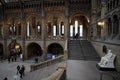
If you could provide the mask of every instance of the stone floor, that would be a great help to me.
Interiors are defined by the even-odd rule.
[[[68,65],[67,70],[67,80],[100,80],[100,75],[99,71],[96,67],[96,63],[99,61],[92,61],[78,60],[68,60],[67,63],[67,67]],[[104,78],[101,80],[113,80],[112,77],[106,75],[102,77]]]
[[[41,80],[41,75],[43,79],[44,76],[45,78],[45,73],[47,77],[48,76],[53,73],[56,69],[57,64],[53,65],[50,66],[43,69],[38,70],[34,72],[30,72],[30,64],[33,64],[33,62],[27,61],[24,62],[20,61],[16,62],[8,63],[8,61],[2,61],[4,62],[0,62],[0,80],[3,80],[4,77],[8,77],[8,80],[13,80],[13,77],[16,73],[16,67],[18,64],[21,65],[25,65],[26,69],[26,73],[25,71],[26,75],[25,75],[22,80]],[[99,72],[96,68],[96,65],[97,61],[93,61],[77,60],[68,60],[67,63],[67,80],[100,80],[99,78],[100,76],[99,77]],[[113,79],[109,76],[103,76],[103,80],[111,80]]]

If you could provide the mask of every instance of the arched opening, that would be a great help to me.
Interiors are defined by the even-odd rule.
[[[51,59],[56,57],[60,55],[63,55],[63,48],[60,44],[56,43],[53,43],[49,45],[47,49],[46,59]]]
[[[42,32],[41,20],[38,18],[36,17],[38,16],[29,16],[26,20],[26,34],[27,38],[41,38]]]
[[[0,56],[3,56],[4,52],[3,51],[3,46],[0,42]]]
[[[27,55],[28,59],[38,56],[41,56],[42,54],[42,50],[40,46],[36,43],[30,43],[27,47]]]
[[[55,39],[61,39],[59,38],[63,39],[64,38],[65,30],[64,16],[59,14],[58,14],[54,13],[56,14],[51,14],[47,16],[46,21],[47,19],[46,27],[47,31],[46,29],[47,33],[47,36],[46,37],[50,39],[50,38]]]
[[[119,32],[119,22],[118,17],[119,16],[115,15],[113,17],[113,33],[115,37]]]
[[[12,40],[10,44],[9,45],[9,51],[10,53],[8,57],[12,59],[13,62],[15,60],[16,62],[17,58],[18,57],[23,58],[19,55],[22,55],[22,50],[21,45],[17,42],[15,41],[17,40]]]
[[[78,15],[80,14],[76,15],[75,15],[71,18],[70,23],[70,29],[69,27],[70,31],[69,29],[70,37],[71,38],[87,38],[88,36],[88,25],[89,21],[87,17],[83,15]]]
[[[110,37],[112,33],[112,23],[111,18],[108,18],[108,36]]]

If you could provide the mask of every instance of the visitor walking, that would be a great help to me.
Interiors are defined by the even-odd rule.
[[[18,65],[17,68],[17,75],[19,73],[20,69],[20,65]]]
[[[2,80],[8,80],[8,78],[6,77]]]
[[[22,80],[23,76],[23,70],[21,69],[19,71],[20,77]]]
[[[25,75],[25,67],[26,66],[22,65],[21,70],[23,71],[23,75]]]

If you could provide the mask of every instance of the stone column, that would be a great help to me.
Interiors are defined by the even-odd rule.
[[[58,37],[59,33],[59,24],[56,25],[56,31],[58,32],[56,32]]]
[[[46,33],[47,35],[46,30],[45,19],[44,6],[44,0],[42,0],[42,15],[41,13],[42,17],[42,36],[43,44],[43,48],[42,61],[46,60],[45,59],[46,51]]]
[[[9,35],[8,31],[9,33],[9,28],[6,21],[7,21],[7,17],[5,15],[5,11],[4,13],[5,9],[5,6],[4,5],[2,6],[3,12],[3,17],[2,15],[3,19],[3,39],[4,43],[3,44],[3,48],[4,54],[2,54],[6,57],[8,57],[10,54],[7,43],[8,33]]]
[[[23,58],[21,59],[26,60],[28,56],[27,55],[27,50],[25,45],[26,43],[25,42],[27,34],[26,31],[27,27],[27,23],[24,22],[26,22],[24,16],[24,9],[22,4],[20,2],[20,10],[21,8],[20,14],[20,18],[21,22],[20,20],[21,24],[21,38],[22,46],[21,44],[22,48],[22,56]]]
[[[66,17],[64,24],[65,22],[65,27],[64,25],[65,29],[65,37],[64,35],[65,39],[68,39],[69,37],[69,0],[67,0],[65,4],[66,8],[65,15],[66,16],[65,19]]]
[[[7,24],[6,21],[4,21],[3,26],[3,38],[4,42],[3,45],[4,57],[6,57],[10,56],[10,51],[9,51],[7,42],[8,34],[9,30],[7,29],[9,29]]]
[[[22,50],[23,60],[26,60],[28,58],[27,54],[27,50],[26,47],[28,46],[25,46],[26,42],[25,44],[26,36],[26,30],[27,26],[24,19],[21,19],[21,32],[22,38],[21,36],[22,44]]]
[[[64,35],[65,39],[68,39],[69,37],[69,22],[68,17],[66,17],[65,22],[65,27],[64,25],[65,29],[65,34]]]

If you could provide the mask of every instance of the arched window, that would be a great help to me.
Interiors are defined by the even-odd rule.
[[[119,16],[115,15],[113,17],[113,34],[116,35],[118,34],[119,30],[119,22],[118,17]]]
[[[73,25],[70,25],[70,37],[73,37]]]
[[[80,29],[79,27],[80,31],[80,35],[79,33],[80,37],[83,37],[83,25],[80,25]]]
[[[30,26],[28,21],[27,26],[27,37],[31,36],[30,35]]]
[[[101,26],[98,25],[97,28],[97,36],[100,40],[101,36]]]
[[[64,34],[64,25],[62,25],[62,34]]]
[[[54,25],[53,28],[53,36],[54,36],[58,35],[56,33],[56,25]]]
[[[112,25],[111,18],[108,18],[108,36],[110,36],[112,32]]]
[[[9,35],[12,35],[13,29],[13,28],[10,24],[9,26]]]
[[[37,29],[38,33],[40,33],[41,28],[38,24]]]
[[[78,32],[78,21],[75,21],[75,36]]]

